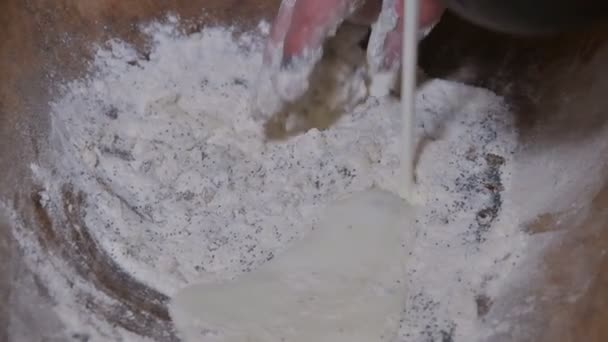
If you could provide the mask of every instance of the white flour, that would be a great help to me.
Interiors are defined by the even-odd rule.
[[[33,170],[45,188],[44,197],[46,206],[59,205],[61,184],[68,182],[88,194],[85,222],[97,240],[125,270],[144,283],[168,295],[199,279],[229,278],[259,266],[305,234],[323,206],[339,196],[375,186],[395,191],[400,149],[400,105],[394,98],[369,98],[327,131],[312,130],[281,143],[265,143],[261,127],[252,119],[251,98],[262,62],[262,40],[266,29],[236,38],[225,28],[207,28],[201,33],[183,37],[170,25],[154,25],[146,30],[155,41],[148,61],[140,59],[133,48],[115,40],[109,49],[99,49],[89,77],[66,84],[62,95],[52,105],[52,148],[55,160],[55,172],[34,166]],[[516,137],[511,118],[501,98],[488,91],[434,79],[420,89],[417,96],[417,129],[421,147],[416,175],[423,201],[416,217],[422,227],[408,269],[409,296],[400,333],[404,341],[474,341],[486,333],[479,318],[481,307],[499,293],[510,273],[520,265],[528,237],[519,230],[519,218],[512,212],[508,194]],[[56,300],[58,309],[70,330],[91,325],[70,301],[70,290],[63,289],[52,267],[37,267]],[[35,241],[23,236],[19,242],[34,255],[41,253]],[[104,340],[104,335],[94,335],[95,328],[108,333],[112,328],[97,321],[91,341]]]

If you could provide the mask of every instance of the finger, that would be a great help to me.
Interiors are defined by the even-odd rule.
[[[394,6],[398,19],[396,27],[386,35],[384,46],[384,59],[383,68],[388,69],[393,68],[399,64],[401,54],[403,39],[402,41],[403,27],[403,0],[397,0]],[[439,20],[445,9],[439,0],[423,0],[420,4],[419,27],[422,31],[431,27]]]
[[[284,40],[283,57],[283,62],[287,63],[294,57],[300,55],[307,50],[316,50],[320,48],[325,40],[344,20],[348,16],[356,10],[356,4],[360,1],[350,0],[309,0],[305,1],[297,1],[294,6],[291,21]]]
[[[436,0],[422,0],[420,5],[419,28],[425,29],[434,25],[439,21],[442,15],[445,10],[445,7],[442,1]]]
[[[295,0],[283,0],[279,8],[277,16],[272,25],[265,49],[264,54],[264,64],[270,65],[274,56],[278,54],[282,55],[278,50],[284,41],[286,35],[290,24],[295,3]],[[282,59],[282,56],[278,57]]]
[[[396,0],[393,9],[398,18],[397,23],[394,29],[388,32],[385,38],[383,49],[384,53],[382,67],[388,70],[393,68],[398,65],[401,54],[402,45],[403,19],[403,0]]]
[[[377,19],[382,7],[382,0],[368,0],[349,17],[348,21],[355,24],[367,26],[371,26]]]

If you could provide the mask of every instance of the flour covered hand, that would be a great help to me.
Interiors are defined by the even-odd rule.
[[[310,51],[317,51],[340,24],[346,21],[361,25],[370,26],[377,21],[380,16],[388,14],[396,18],[396,22],[391,29],[384,33],[381,67],[387,69],[396,66],[399,62],[401,52],[403,28],[402,16],[403,12],[403,0],[283,0],[276,18],[272,26],[266,49],[265,64],[277,63],[284,67],[290,64],[292,60]],[[439,0],[422,0],[419,23],[420,29],[425,29],[435,24],[443,13],[444,7]],[[274,61],[277,57],[281,60]]]
[[[300,132],[312,128],[323,129],[365,98],[369,89],[366,83],[370,75],[385,71],[394,74],[399,64],[402,46],[404,0],[283,0],[269,33],[264,52],[264,63],[255,92],[252,115],[258,122],[264,122],[266,128],[278,126],[280,132]],[[432,26],[438,21],[444,10],[439,0],[421,0],[420,6],[419,27],[424,30]],[[360,43],[366,39],[370,26],[372,27],[366,52],[360,48]]]

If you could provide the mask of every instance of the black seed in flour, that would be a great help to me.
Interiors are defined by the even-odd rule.
[[[135,159],[130,151],[124,150],[118,148],[105,146],[102,146],[100,150],[102,153],[111,155],[120,159],[127,161],[134,161]]]
[[[111,106],[104,112],[105,116],[106,116],[113,120],[116,120],[118,117],[118,108],[114,107],[116,106]]]
[[[490,310],[493,303],[493,302],[490,297],[484,294],[480,294],[475,297],[475,301],[477,310],[477,315],[479,318],[483,318]]]
[[[88,342],[90,339],[90,335],[86,333],[73,333],[71,337],[73,341],[80,342]]]
[[[236,77],[238,78],[234,78],[232,82],[234,85],[238,85],[247,88],[248,84],[246,80],[243,78],[242,78]]]
[[[501,175],[501,168],[505,162],[504,158],[495,154],[489,153],[484,156],[486,167],[480,179],[483,186],[479,191],[487,192],[489,198],[486,201],[485,207],[479,210],[476,215],[476,223],[472,224],[471,228],[476,242],[479,243],[484,242],[486,239],[484,235],[488,232],[499,213],[502,205],[502,192],[504,188],[502,184]]]
[[[442,306],[441,302],[434,300],[428,295],[422,292],[419,292],[408,299],[407,303],[409,303],[405,313],[405,319],[401,320],[402,327],[407,327],[406,331],[410,332],[404,336],[406,341],[415,340],[413,341],[436,342],[453,341],[453,337],[456,329],[456,325],[451,319],[444,319],[439,316],[439,310]],[[410,334],[416,334],[417,336],[413,336]]]
[[[441,342],[454,342],[454,335],[456,327],[456,325],[452,323],[448,330],[441,330],[440,332],[441,338]]]

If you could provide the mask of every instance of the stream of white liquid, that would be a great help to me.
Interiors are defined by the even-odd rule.
[[[416,75],[418,35],[419,0],[405,0],[403,18],[404,23],[402,54],[401,97],[402,105],[402,136],[403,144],[400,165],[401,172],[398,176],[399,191],[399,195],[408,201],[412,201],[414,182],[414,157],[415,135],[414,123]]]

